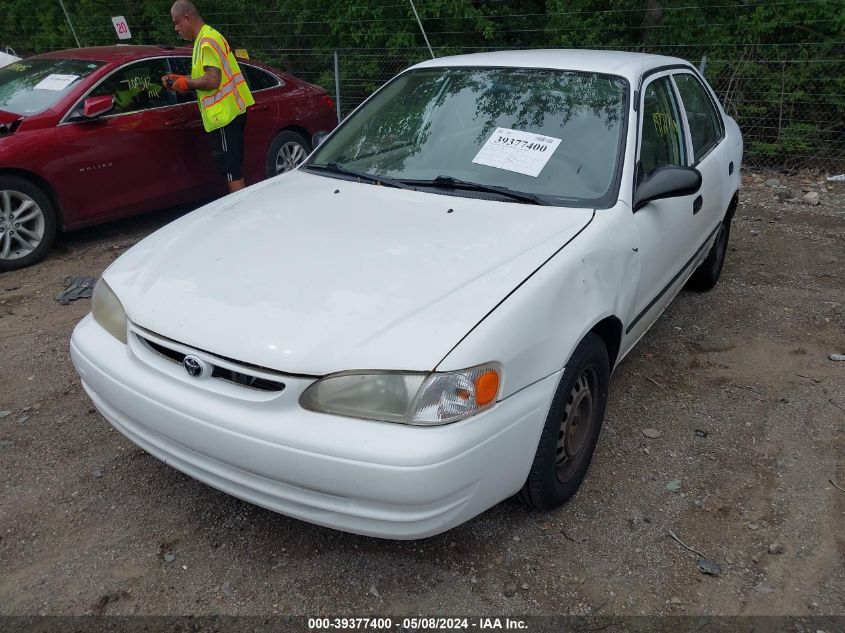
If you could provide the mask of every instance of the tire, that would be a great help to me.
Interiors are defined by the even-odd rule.
[[[701,292],[707,291],[713,288],[718,281],[725,261],[730,231],[730,220],[725,220],[720,226],[715,240],[706,258],[693,273],[686,284],[687,288]]]
[[[39,187],[28,180],[17,176],[0,176],[0,272],[9,271],[29,266],[43,259],[53,244],[57,230],[57,220],[54,206],[48,195]]]
[[[270,145],[266,158],[265,171],[268,178],[289,171],[298,165],[310,154],[311,148],[309,142],[298,133],[290,131],[283,131],[274,138]]]
[[[522,489],[516,498],[527,506],[540,510],[550,510],[560,506],[573,496],[580,485],[589,467],[600,432],[607,401],[609,377],[609,362],[606,348],[601,338],[591,332],[579,343],[566,366],[549,410],[530,472]]]

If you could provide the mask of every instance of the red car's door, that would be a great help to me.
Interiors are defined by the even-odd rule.
[[[240,65],[256,103],[248,111],[248,120],[245,132],[245,148],[244,169],[249,185],[267,177],[266,170],[267,152],[277,125],[280,96],[287,87],[281,80],[260,68],[241,61]]]
[[[119,216],[187,202],[196,197],[193,168],[196,131],[190,127],[191,106],[177,104],[175,94],[161,87],[161,76],[171,71],[165,57],[130,63],[111,74],[86,96],[112,95],[115,101],[114,110],[94,121],[80,118],[82,102],[57,129],[60,144],[65,148],[66,174],[73,184],[71,191],[80,221],[85,222]]]
[[[187,121],[186,127],[191,134],[189,151],[192,157],[192,165],[189,176],[191,186],[198,196],[205,197],[218,197],[227,193],[224,178],[218,173],[212,158],[212,147],[211,140],[204,128],[195,91],[177,95],[178,102],[185,106],[184,114]],[[169,58],[175,73],[190,76],[191,72],[191,58],[180,56]]]

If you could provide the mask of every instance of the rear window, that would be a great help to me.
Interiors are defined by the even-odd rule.
[[[242,62],[239,65],[245,77],[251,91],[257,91],[278,86],[280,82],[276,77],[265,71]]]
[[[76,87],[82,80],[104,64],[102,62],[83,60],[51,58],[36,58],[22,60],[0,69],[0,109],[23,116],[32,115],[50,108]]]

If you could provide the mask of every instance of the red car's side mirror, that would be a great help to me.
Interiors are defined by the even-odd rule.
[[[91,119],[96,118],[110,111],[114,106],[114,100],[113,96],[108,95],[104,96],[97,96],[86,99],[83,105],[82,116],[85,118]]]

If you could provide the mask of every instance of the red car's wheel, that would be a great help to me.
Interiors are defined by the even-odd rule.
[[[56,215],[50,198],[37,186],[25,179],[15,176],[0,176],[0,271],[7,271],[25,267],[42,260],[54,241],[57,228]]]
[[[284,131],[275,137],[269,148],[266,163],[266,176],[271,177],[292,170],[304,161],[311,151],[308,141],[300,135],[291,131]]]

